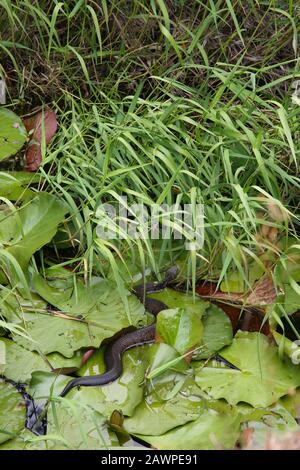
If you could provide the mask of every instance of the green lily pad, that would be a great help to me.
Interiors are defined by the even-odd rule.
[[[44,406],[43,405],[49,397],[58,397],[61,392],[66,385],[66,384],[73,378],[65,375],[58,375],[51,372],[37,371],[32,373],[29,389],[29,393],[36,401],[40,406]]]
[[[284,307],[285,313],[289,315],[299,310],[300,310],[300,296],[290,284],[284,284],[284,293],[285,291],[284,300]]]
[[[255,262],[251,262],[248,267],[248,271],[247,278],[243,277],[241,273],[237,271],[231,271],[225,274],[225,278],[220,285],[220,289],[222,292],[239,293],[243,293],[249,290],[249,286],[253,286],[254,283],[262,277],[265,272],[263,266]]]
[[[198,360],[208,358],[227,345],[231,344],[233,336],[232,325],[230,320],[223,310],[212,304],[209,307],[205,312],[202,318],[203,328],[203,337],[201,346],[197,348],[193,356],[193,359]]]
[[[0,450],[46,450],[47,448],[46,440],[42,440],[34,434],[28,429],[23,429],[18,435],[18,436],[14,438],[7,441],[0,445]]]
[[[20,393],[10,384],[0,380],[0,444],[14,437],[24,428],[25,424],[26,414],[26,410],[24,401]]]
[[[24,125],[21,119],[14,113],[8,109],[1,107],[0,110],[0,161],[18,152],[26,141],[27,139],[27,133]]]
[[[196,420],[203,411],[205,405],[197,388],[192,380],[185,380],[180,389],[174,396],[170,395],[172,388],[176,387],[173,381],[158,385],[156,384],[153,389],[138,406],[135,411],[133,416],[125,419],[124,426],[127,431],[132,434],[161,435],[174,428],[190,421]],[[172,397],[167,399],[162,398],[166,395],[167,390],[167,395]]]
[[[83,280],[74,276],[70,277],[68,272],[67,278],[58,279],[55,286],[39,275],[33,275],[33,285],[39,295],[66,314],[67,316],[59,313],[52,315],[48,312],[28,312],[23,314],[24,320],[23,326],[34,341],[30,341],[20,336],[15,336],[15,341],[30,350],[39,350],[45,354],[53,352],[58,352],[69,358],[73,356],[75,351],[84,347],[99,347],[104,339],[112,337],[116,333],[132,324],[137,326],[140,322],[145,321],[144,308],[137,298],[128,291],[125,291],[125,295],[122,299],[114,284],[100,279],[94,284],[90,286],[85,286]],[[125,301],[127,303],[130,314],[126,313]],[[70,278],[73,286],[69,287]]]
[[[36,370],[49,370],[50,368],[42,358],[39,354],[31,352],[25,349],[21,346],[10,340],[6,338],[0,338],[0,346],[5,346],[5,361],[3,369],[3,374],[8,378],[17,382],[24,382],[29,381],[31,377],[31,373]]]
[[[279,356],[277,347],[270,344],[265,336],[259,333],[239,332],[236,336],[231,345],[223,349],[221,353],[223,357],[240,369],[238,370],[216,366],[201,367],[195,367],[195,376],[197,385],[215,399],[224,398],[229,404],[236,404],[239,402],[245,402],[250,404],[255,407],[266,407],[277,401],[282,396],[283,396],[300,385],[300,369],[292,364],[288,360],[284,362]]]
[[[6,338],[0,338],[0,351],[2,347],[5,351],[4,358],[4,362],[0,362],[2,365],[2,374],[8,378],[17,382],[28,382],[31,378],[32,373],[35,371],[51,371],[51,365],[54,370],[61,367],[72,367],[79,368],[81,360],[81,355],[76,355],[69,359],[66,358],[57,353],[50,354],[44,359],[40,354],[28,350],[22,347],[22,346],[11,340]]]
[[[173,290],[170,288],[166,288],[159,292],[148,294],[149,297],[157,299],[163,302],[169,309],[182,308],[189,312],[196,313],[200,318],[208,307],[210,303],[202,299],[196,294],[195,299],[192,294]]]
[[[53,195],[46,193],[39,193],[37,196],[18,210],[14,210],[7,208],[0,210],[0,244],[16,259],[23,270],[25,270],[32,255],[38,250],[52,239],[56,232],[59,224],[63,220],[67,210],[66,206]]]
[[[66,396],[76,399],[84,404],[89,405],[104,416],[108,418],[115,409],[121,410],[124,416],[131,416],[137,406],[143,398],[143,384],[146,370],[148,363],[148,346],[134,348],[124,353],[123,358],[123,372],[119,378],[112,383],[99,387],[81,387],[79,391],[75,389]],[[103,348],[95,352],[92,356],[79,372],[79,375],[93,375],[102,374],[105,370],[103,358]]]
[[[47,441],[49,449],[62,449],[83,450],[92,449],[97,450],[119,445],[118,440],[113,432],[109,430],[106,424],[106,418],[87,405],[84,405],[76,399],[63,399],[60,403],[54,402],[48,412]]]
[[[185,354],[197,345],[201,344],[203,332],[203,326],[198,314],[193,311],[190,311],[183,308],[176,308],[172,309],[164,310],[158,314],[157,318],[156,331],[158,335],[163,341],[165,343],[170,345],[180,353],[178,354]]]
[[[18,172],[0,172],[0,196],[8,199],[12,201],[23,199],[27,199],[32,198],[37,194],[28,188],[32,183],[37,183],[41,180],[41,176],[33,173],[20,171]]]
[[[240,427],[240,415],[232,409],[226,413],[221,413],[212,409],[205,409],[196,420],[187,423],[182,426],[177,427],[162,435],[155,436],[143,435],[136,435],[141,439],[150,444],[153,448],[164,450],[205,450],[228,449],[232,449],[237,441]]]
[[[146,378],[156,383],[156,381],[160,382],[167,377],[167,381],[171,372],[171,375],[178,372],[185,372],[188,368],[188,364],[180,354],[171,346],[165,343],[157,343],[152,345],[149,349],[149,365],[147,371]]]

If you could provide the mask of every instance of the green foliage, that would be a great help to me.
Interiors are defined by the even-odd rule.
[[[267,339],[264,335],[257,333],[239,332],[236,336],[231,345],[221,351],[221,355],[227,360],[236,366],[239,370],[226,369],[218,366],[203,367],[203,364],[196,369],[196,382],[201,389],[208,393],[214,399],[224,398],[229,403],[234,405],[240,402],[245,402],[250,404],[255,407],[264,407],[269,406],[283,396],[300,386],[300,372],[299,368],[289,362],[285,362],[279,357],[277,348],[273,345],[269,344]]]
[[[203,316],[202,321],[204,330],[201,347],[197,348],[192,358],[197,360],[208,358],[225,346],[229,345],[232,341],[233,334],[231,322],[227,315],[221,309],[211,303]]]
[[[30,381],[30,392],[44,401],[51,395],[48,436],[38,438],[24,428],[24,408],[18,416],[4,407],[15,402],[1,394],[0,408],[10,413],[14,434],[0,448],[109,448],[119,445],[116,435],[109,430],[106,420],[115,407],[123,411],[127,428],[151,445],[163,449],[234,448],[242,422],[253,426],[255,443],[262,444],[268,431],[294,429],[297,408],[283,412],[282,403],[299,383],[299,370],[289,359],[283,361],[279,353],[295,354],[293,344],[274,331],[278,348],[257,334],[238,334],[232,343],[232,328],[224,312],[198,298],[195,291],[197,279],[216,281],[220,290],[247,294],[262,276],[271,272],[278,294],[265,319],[275,324],[299,309],[299,93],[296,82],[300,78],[297,51],[300,27],[297,2],[255,2],[145,1],[58,2],[18,0],[0,3],[0,73],[7,79],[7,102],[21,117],[37,107],[51,104],[57,113],[59,129],[50,147],[42,143],[42,165],[35,174],[2,170],[18,168],[19,162],[1,161],[19,150],[28,138],[21,120],[7,108],[0,108],[0,283],[0,365],[0,371],[15,379]],[[158,332],[165,342],[127,352],[124,357],[124,373],[117,382],[104,387],[75,390],[63,401],[56,398],[70,377],[49,372],[49,367],[78,367],[86,347],[99,347],[103,341],[129,325],[141,326],[149,321],[140,302],[127,290],[138,282],[161,279],[166,268],[176,263],[180,268],[179,281],[194,292],[186,295],[167,290],[154,295],[170,307],[158,319]],[[97,237],[96,226],[105,222],[98,209],[105,201],[117,207],[121,196],[127,196],[126,208],[142,201],[147,208],[154,204],[205,204],[204,243],[200,250],[186,250],[185,228],[177,228],[181,213],[174,209],[169,226],[172,235],[181,233],[182,239],[154,240],[130,237],[108,240]],[[241,368],[240,372],[207,362],[187,364],[183,354],[199,340],[193,359],[207,359],[217,352]],[[88,374],[103,371],[103,347],[77,373]],[[112,228],[117,232],[117,218]]]
[[[203,327],[200,317],[194,312],[190,312],[181,308],[164,310],[158,314],[156,329],[157,333],[164,343],[171,345],[180,354],[184,354],[190,351],[202,342],[203,331]]]
[[[22,397],[10,383],[6,383],[2,379],[0,382],[0,444],[14,437],[23,429],[25,420],[26,414],[25,404]]]
[[[0,107],[0,161],[18,152],[21,148],[25,142],[27,138],[26,130],[22,121],[17,115],[8,109]]]

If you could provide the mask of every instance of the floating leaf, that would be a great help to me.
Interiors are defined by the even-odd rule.
[[[156,378],[156,376],[160,382],[161,377],[158,377],[162,374],[168,371],[185,371],[188,367],[187,363],[181,355],[171,346],[165,343],[159,343],[151,346],[149,352],[149,365],[146,377],[152,380]]]
[[[145,373],[148,363],[148,346],[143,347],[137,347],[123,354],[123,372],[120,377],[112,383],[99,387],[81,387],[79,391],[75,389],[66,396],[73,398],[83,403],[90,406],[108,418],[115,409],[122,411],[123,415],[131,416],[143,397],[143,384]],[[103,348],[97,351],[79,371],[79,375],[95,375],[103,373],[105,369],[103,358]]]
[[[31,173],[19,171],[20,172],[0,172],[0,196],[12,201],[18,200],[22,200],[32,198],[36,195],[29,187],[31,184],[38,183],[41,179],[41,175],[34,175]]]
[[[10,384],[0,380],[0,444],[12,438],[22,430],[25,424],[26,414],[26,410],[24,401],[20,393]]]
[[[33,254],[52,239],[56,232],[59,224],[63,220],[67,210],[66,206],[53,195],[46,193],[39,193],[34,199],[17,210],[12,210],[11,207],[0,210],[0,242],[11,255],[13,255],[23,269],[26,269],[29,260]]]
[[[6,338],[0,338],[0,348],[5,347],[5,361],[3,365],[2,373],[8,378],[14,381],[23,383],[29,381],[33,372],[36,371],[51,371],[51,368],[56,369],[60,367],[71,367],[78,368],[80,364],[80,356],[75,356],[71,359],[67,359],[59,354],[55,353],[49,355],[44,360],[42,356],[35,352],[29,351],[13,341]]]
[[[158,335],[165,343],[170,345],[176,349],[180,354],[184,354],[189,351],[197,345],[201,343],[203,332],[203,326],[199,315],[193,311],[189,311],[183,308],[172,308],[174,309],[163,310],[158,314],[157,319],[156,331]]]
[[[64,269],[65,277],[50,277],[50,273],[55,274],[55,270],[48,270],[49,279],[48,280],[37,274],[33,276],[33,285],[40,296],[63,312],[51,313],[47,311],[41,312],[24,313],[24,327],[34,342],[16,336],[14,340],[30,350],[39,350],[45,354],[57,351],[67,357],[72,357],[75,351],[84,347],[99,347],[104,339],[111,337],[121,330],[131,325],[138,325],[140,321],[145,321],[144,308],[137,298],[128,291],[125,291],[126,299],[121,298],[119,293],[114,284],[100,279],[93,285],[85,286],[83,280],[75,277]],[[127,299],[130,317],[126,312],[124,304]],[[70,280],[73,284],[70,288]]]
[[[26,141],[27,139],[27,135],[26,130],[21,119],[14,113],[8,109],[0,107],[0,161],[18,152]]]
[[[284,290],[285,294],[284,299],[284,309],[286,314],[291,314],[299,310],[300,310],[300,296],[298,292],[297,293],[290,284],[284,284]]]
[[[40,437],[35,436],[31,431],[27,429],[23,429],[18,435],[18,436],[0,445],[0,450],[47,450],[47,445],[46,440],[40,440]]]
[[[45,137],[45,145],[48,145],[51,141],[56,132],[57,128],[57,122],[56,115],[54,111],[49,109],[42,112],[40,112],[33,116],[24,120],[24,123],[28,132],[32,131],[31,139],[29,143],[25,154],[26,162],[26,169],[30,172],[37,171],[42,162],[42,146],[43,132]]]
[[[60,402],[54,402],[48,412],[47,440],[49,449],[62,449],[83,450],[92,449],[97,450],[120,444],[113,432],[109,431],[106,425],[106,419],[93,409],[88,406],[84,405],[77,400],[65,399]]]
[[[141,439],[149,443],[152,447],[163,450],[204,450],[227,449],[232,449],[237,441],[240,425],[240,415],[232,409],[227,411],[227,413],[221,413],[212,409],[205,409],[197,419],[182,426],[174,428],[165,434],[156,436],[142,435],[136,435]]]
[[[209,307],[202,318],[203,327],[204,329],[202,343],[200,347],[196,349],[196,350],[192,358],[197,360],[207,358],[211,356],[225,346],[229,345],[232,341],[233,334],[231,321],[227,315],[221,309],[211,303]]]
[[[170,394],[170,389],[175,387],[174,381],[153,386],[154,388],[137,407],[132,417],[125,419],[124,427],[130,434],[157,435],[163,434],[172,429],[178,426],[197,419],[203,410],[205,406],[198,388],[194,385],[193,381],[185,381],[186,383],[182,385],[179,391],[175,396],[168,399],[163,398],[166,392]]]
[[[171,309],[176,308],[182,308],[189,312],[195,312],[201,318],[202,315],[209,306],[209,302],[202,299],[198,296],[194,298],[192,294],[178,291],[170,288],[166,288],[161,291],[156,293],[152,293],[147,296],[157,299],[161,301]]]
[[[300,369],[292,364],[288,361],[284,362],[279,356],[277,347],[270,344],[265,336],[259,333],[255,333],[239,332],[236,336],[231,345],[221,351],[221,355],[241,370],[237,370],[221,367],[205,367],[201,366],[195,369],[195,374],[196,382],[201,389],[208,393],[214,399],[225,398],[229,404],[235,404],[242,401],[250,404],[255,407],[267,407],[286,394],[300,385]]]

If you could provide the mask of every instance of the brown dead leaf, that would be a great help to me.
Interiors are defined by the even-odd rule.
[[[42,161],[41,150],[41,146],[43,131],[43,126],[44,128],[46,146],[50,143],[57,129],[57,123],[56,114],[52,109],[48,109],[43,112],[40,112],[28,118],[24,119],[24,124],[28,132],[31,132],[31,139],[29,143],[25,154],[26,164],[25,169],[32,172],[37,171]]]
[[[271,274],[268,274],[262,278],[255,284],[254,288],[251,293],[247,296],[246,300],[246,304],[256,306],[269,305],[273,303],[277,297],[277,293]]]

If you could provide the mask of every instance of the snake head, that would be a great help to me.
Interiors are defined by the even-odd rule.
[[[171,282],[176,279],[177,276],[179,272],[179,267],[176,265],[174,265],[166,271],[166,275],[164,281],[163,281],[165,285],[169,284]]]

